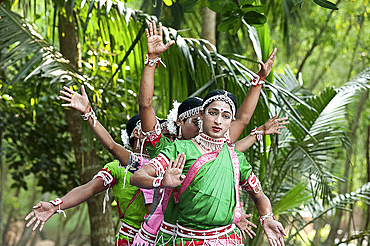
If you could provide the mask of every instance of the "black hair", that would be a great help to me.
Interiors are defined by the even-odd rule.
[[[208,99],[214,96],[220,95],[224,95],[226,91],[224,90],[214,90],[212,91],[211,91],[204,97],[203,102],[204,102]],[[235,110],[237,110],[237,102],[235,97],[232,93],[228,92],[227,91],[227,96],[232,100],[235,106]],[[203,110],[209,106],[213,101],[207,104],[208,105],[203,105]],[[234,116],[236,113],[237,112],[233,112]],[[232,109],[231,105],[230,106]]]
[[[182,102],[178,108],[177,118],[178,117],[183,113],[191,109],[202,106],[202,99],[197,97],[190,97],[188,98]],[[185,118],[184,120],[186,120]]]
[[[129,143],[132,148],[133,148],[134,143],[134,139],[132,136],[132,138],[130,137],[133,131],[137,124],[137,123],[140,119],[140,115],[138,114],[137,114],[130,118],[131,119],[127,122],[126,126],[126,130],[129,137]]]

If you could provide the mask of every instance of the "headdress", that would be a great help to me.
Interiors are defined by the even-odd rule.
[[[232,110],[233,118],[235,118],[236,108],[235,110],[235,105],[232,99],[228,96],[228,92],[226,90],[224,94],[218,94],[211,97],[207,99],[203,102],[202,107],[201,109],[204,110],[204,107],[215,101],[224,101],[230,105]]]
[[[188,118],[196,114],[198,114],[201,108],[203,100],[201,98],[195,97],[189,97],[181,103],[178,109],[177,117],[179,117],[183,120]]]
[[[194,115],[199,113],[199,112],[202,108],[202,106],[198,106],[198,107],[193,108],[186,111],[180,114],[179,117],[184,120],[185,119],[186,119]]]

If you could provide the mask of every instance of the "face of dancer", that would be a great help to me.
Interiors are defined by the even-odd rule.
[[[181,124],[182,139],[189,140],[193,138],[199,133],[198,118],[200,115],[199,113],[190,117],[185,120],[178,118],[177,125],[180,126]]]
[[[225,134],[229,128],[232,122],[232,111],[230,105],[224,101],[213,101],[208,107],[204,109],[202,116],[203,120],[203,133],[213,138],[222,138]]]

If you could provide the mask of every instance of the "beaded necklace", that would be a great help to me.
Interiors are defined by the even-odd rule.
[[[222,149],[222,147],[226,140],[226,138],[218,138],[216,139],[209,136],[203,133],[199,133],[195,138],[195,140],[205,151],[210,152],[211,152]]]

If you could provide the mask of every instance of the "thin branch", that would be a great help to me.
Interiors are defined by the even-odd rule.
[[[306,62],[308,58],[312,53],[313,51],[316,47],[318,45],[323,33],[326,29],[328,25],[330,18],[331,20],[332,15],[335,10],[332,10],[328,15],[327,19],[324,26],[321,29],[318,35],[316,35],[311,47],[307,52],[300,65],[297,74],[296,72],[296,77],[298,80],[298,76],[301,71],[302,71],[303,67]],[[336,4],[337,5],[342,1],[340,0],[338,0]]]

